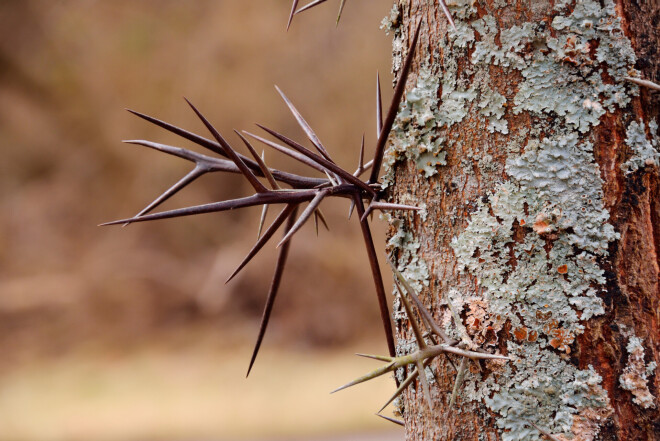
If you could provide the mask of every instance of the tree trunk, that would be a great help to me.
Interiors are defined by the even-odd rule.
[[[419,292],[424,303],[448,334],[471,348],[507,355],[510,361],[470,362],[453,407],[450,401],[461,359],[436,358],[426,373],[432,384],[432,407],[426,405],[420,383],[407,390],[396,406],[403,416],[408,440],[660,440],[659,386],[657,365],[660,361],[660,298],[658,287],[660,225],[658,129],[659,93],[624,80],[628,76],[657,81],[660,76],[659,34],[660,3],[638,5],[636,0],[534,0],[517,2],[498,0],[447,0],[457,28],[451,29],[437,1],[398,0],[385,26],[394,33],[394,71],[399,69],[417,20],[424,19],[415,65],[408,82],[408,91],[391,135],[384,179],[393,202],[423,206],[423,212],[390,215],[390,257]],[[417,348],[404,309],[395,300],[394,313],[400,355]]]

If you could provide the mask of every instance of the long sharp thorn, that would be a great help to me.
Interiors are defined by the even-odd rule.
[[[196,166],[194,169],[163,193],[146,207],[138,213],[135,217],[139,217],[149,212],[167,200],[179,191],[205,173],[206,171]],[[123,225],[125,226],[130,224],[130,222]]]
[[[510,360],[510,358],[505,356],[483,352],[479,352],[466,350],[445,344],[437,345],[443,351],[457,355],[469,358],[474,360],[487,359],[496,360],[494,359],[503,360]]]
[[[452,16],[444,0],[439,0],[441,7],[442,8],[445,15],[453,29],[455,31],[457,30]]]
[[[282,276],[286,263],[291,242],[290,241],[280,248],[273,277],[267,298],[261,321],[258,335],[246,375],[248,377],[256,359],[266,331],[273,306],[280,284]],[[290,229],[294,222],[297,210],[294,208],[289,215],[286,230]]]
[[[464,357],[462,360],[457,373],[452,393],[449,405],[450,408],[454,406],[457,395],[464,378],[467,369],[468,359]]]
[[[393,361],[393,357],[384,356],[367,354],[360,353],[356,353],[356,355],[361,357],[373,359],[385,362],[391,362]]]
[[[382,105],[382,97],[380,79],[378,71],[377,75],[376,106],[376,113],[377,111],[376,119],[377,131],[376,136],[379,137],[382,131],[383,124]]]
[[[364,170],[364,155],[365,139],[364,134],[363,132],[362,138],[360,151],[359,158],[359,170]]]
[[[657,84],[651,81],[638,78],[630,77],[625,77],[625,81],[626,80],[640,86],[645,87],[656,90],[660,90],[660,85]]]
[[[320,209],[317,209],[315,212],[318,216],[319,219],[326,229],[328,231],[330,231],[330,229],[326,219],[323,213]]]
[[[129,112],[153,124],[216,153],[224,157],[228,156],[221,145],[213,141],[173,125],[133,110],[125,109]],[[309,188],[318,185],[319,183],[317,178],[309,178],[277,170],[272,170],[273,176],[278,180],[300,188]],[[240,172],[233,162],[229,161],[225,164],[222,160],[215,160],[215,167],[220,171]],[[238,153],[238,156],[255,172],[260,171],[257,163]],[[150,147],[145,141],[135,142]],[[322,167],[318,167],[319,171],[323,171]],[[227,167],[227,164],[231,164],[232,168]]]
[[[318,238],[319,233],[318,222],[318,216],[317,211],[314,211],[314,223],[316,235]]]
[[[421,361],[416,361],[417,370],[420,372],[418,377],[422,385],[426,399],[428,403],[429,409],[433,410],[433,401],[431,396],[430,387],[426,374],[425,369]]]
[[[296,207],[295,205],[289,204],[281,211],[271,225],[267,229],[264,234],[256,243],[236,269],[228,278],[225,283],[227,283],[235,277],[241,270],[263,247],[287,218],[293,212]]]
[[[277,192],[262,193],[243,198],[188,207],[125,219],[118,220],[101,224],[99,226],[104,226],[147,221],[194,215],[205,213],[218,212],[264,204],[295,203],[301,203],[313,199],[316,191],[308,190],[303,191]]]
[[[204,147],[214,152],[223,156],[227,156],[222,146],[210,140],[163,121],[139,112],[129,109],[125,109],[129,112],[149,122],[186,139]]]
[[[395,343],[394,345],[393,333],[386,296],[381,273],[370,229],[368,223],[365,221],[360,223],[364,241],[370,264],[380,310],[381,318],[384,327],[389,353],[392,357],[396,356]],[[358,216],[361,217],[364,213],[364,205],[360,195],[356,193],[353,197],[357,210]]]
[[[388,421],[400,426],[405,427],[405,425],[403,421],[390,417],[377,413],[376,416],[378,416]]]
[[[292,103],[281,90],[276,84],[275,87],[277,91],[285,102],[291,112],[298,123],[305,133],[308,138],[326,160],[332,161],[327,151],[313,130]]]
[[[418,297],[414,290],[392,262],[388,260],[388,262],[395,276],[404,288],[415,304],[425,320],[430,329],[447,343],[453,344],[455,342],[447,336],[437,324],[429,312]]]
[[[190,101],[186,99],[186,101],[195,113],[211,133],[213,136],[224,149],[228,156],[237,166],[253,187],[257,193],[261,193],[268,192],[268,189],[261,183],[238,155],[222,136]]]
[[[350,219],[354,210],[355,206],[355,204],[354,200],[351,200],[351,203],[349,208],[348,219]]]
[[[266,165],[264,161],[264,152],[262,152],[261,158],[257,153],[254,148],[251,144],[241,133],[236,130],[234,131],[244,143],[257,163],[263,174],[266,178],[273,189],[277,189],[281,188],[273,176],[270,170]]]
[[[336,21],[336,26],[338,26],[344,7],[346,2],[346,0],[341,0],[341,1],[338,14]]]
[[[267,204],[263,206],[259,224],[258,228],[258,232],[257,239],[261,238],[261,233],[264,225],[268,210],[269,204],[268,206]]]
[[[324,2],[328,0],[315,0],[297,10],[294,14],[298,14],[307,10]]]
[[[306,156],[288,148],[256,135],[246,131],[242,131],[247,135],[261,142],[266,145],[275,149],[289,156],[310,167],[323,173],[326,172],[326,169],[320,165],[306,157]]]
[[[272,130],[258,124],[256,125],[288,145],[317,163],[328,170],[336,174],[340,177],[366,191],[374,196],[375,192],[370,186],[332,162],[322,157],[317,155],[294,141]]]
[[[374,209],[375,210],[385,211],[392,210],[418,211],[422,208],[407,205],[390,203],[381,202],[374,199],[367,208],[363,218],[364,219],[371,214],[373,214]]]
[[[415,50],[421,27],[421,20],[418,21],[417,28],[412,41],[398,81],[395,89],[390,107],[381,131],[379,134],[369,183],[376,183],[378,179],[383,158],[385,145],[397,114],[398,110],[405,88],[407,78],[410,71]]]
[[[289,30],[293,17],[295,14],[296,9],[299,2],[299,0],[293,0],[291,11],[289,17],[287,24],[287,31]]]
[[[308,205],[292,227],[288,231],[282,240],[278,243],[277,247],[280,247],[284,244],[296,233],[315,211],[324,198],[327,194],[327,191],[320,190],[314,198]]]
[[[223,159],[219,159],[194,152],[183,148],[142,140],[124,140],[123,143],[142,146],[146,147],[171,155],[193,162],[199,166],[205,165],[209,168],[220,169],[228,172],[226,163],[230,162]]]
[[[404,381],[400,384],[396,391],[384,405],[380,408],[378,412],[380,413],[406,389],[417,377],[419,375],[419,371],[416,367],[412,373],[408,375]],[[425,359],[423,362],[423,366],[425,367],[429,365],[432,359]]]
[[[395,369],[395,362],[393,361],[362,376],[334,390],[330,393],[332,394],[347,388],[378,377]]]
[[[412,328],[417,341],[418,345],[420,349],[425,349],[427,346],[426,342],[425,342],[420,329],[417,323],[413,314],[411,306],[406,296],[397,284],[397,287],[399,291],[400,297]]]

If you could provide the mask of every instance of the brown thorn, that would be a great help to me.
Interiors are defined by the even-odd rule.
[[[456,377],[452,393],[449,404],[450,408],[454,406],[456,398],[458,394],[458,391],[463,381],[467,368],[468,358],[464,357],[461,361]]]
[[[279,189],[280,187],[267,166],[264,161],[265,152],[262,152],[261,158],[257,153],[254,148],[251,144],[241,133],[234,129],[234,131],[244,143],[254,158],[263,174],[266,178],[273,189]]]
[[[248,377],[253,366],[263,340],[272,310],[273,306],[279,287],[284,269],[286,263],[291,242],[289,240],[284,246],[280,248],[276,264],[275,272],[271,281],[271,284],[267,298],[260,325],[257,339],[246,375]],[[294,223],[297,209],[295,207],[288,217],[288,221],[285,230],[289,229]]]
[[[229,158],[234,162],[253,187],[257,193],[263,193],[269,190],[261,183],[233,149],[224,139],[220,134],[211,124],[191,102],[185,98],[184,98],[192,109],[218,142],[224,149]]]
[[[296,11],[295,14],[297,14],[305,11],[324,2],[328,0],[315,0],[304,6]]]
[[[434,409],[433,408],[433,401],[431,396],[430,387],[426,374],[425,369],[421,361],[417,361],[415,364],[419,373],[418,377],[420,381],[430,410]]]
[[[631,82],[640,86],[656,90],[660,90],[660,85],[657,84],[651,81],[638,78],[630,77],[625,77],[625,80]]]
[[[312,200],[297,220],[289,230],[282,240],[278,243],[277,247],[280,247],[284,244],[296,233],[315,211],[324,198],[327,194],[327,190],[320,190]]]
[[[291,11],[289,17],[287,24],[287,31],[289,30],[293,17],[295,14],[296,9],[299,2],[299,0],[293,0]]]
[[[380,79],[378,71],[377,74],[377,88],[376,95],[377,93],[376,100],[377,98],[376,105],[376,119],[377,131],[376,136],[379,137],[382,131],[383,124],[382,105],[382,97]]]
[[[425,342],[420,329],[417,323],[413,314],[411,306],[408,300],[403,292],[399,287],[398,282],[396,285],[398,289],[400,296],[399,296],[403,304],[417,342],[420,349],[425,349],[427,346],[426,342]]]
[[[384,419],[395,424],[400,426],[405,427],[405,425],[403,421],[390,417],[377,413],[375,415]]]
[[[421,27],[421,18],[417,24],[417,28],[408,52],[406,59],[402,68],[400,77],[396,85],[392,101],[382,129],[378,136],[378,140],[374,157],[372,171],[369,181],[369,183],[376,183],[378,179],[383,158],[385,145],[397,114],[398,110],[405,88],[407,78],[411,67],[414,54]]]
[[[346,2],[346,0],[341,0],[341,1],[337,18],[336,22],[336,26],[338,26],[344,7]]]
[[[449,22],[455,32],[457,30],[452,16],[444,0],[440,0],[439,2],[444,13]]]
[[[321,154],[324,158],[332,162],[334,162],[330,157],[327,151],[316,134],[290,100],[286,96],[276,84],[275,87],[277,91],[285,102],[291,112],[298,123],[305,133],[308,138]]]
[[[227,283],[233,279],[241,270],[263,247],[274,234],[281,225],[289,216],[297,206],[292,204],[290,204],[285,206],[265,232],[264,234],[256,243],[248,253],[240,264],[228,278],[225,283]]]
[[[298,152],[266,139],[246,131],[242,131],[247,135],[278,151],[287,155],[310,167],[323,173],[327,170],[326,169]]]
[[[394,345],[393,333],[387,301],[381,273],[370,229],[368,223],[365,221],[360,223],[361,228],[370,265],[380,309],[381,319],[382,320],[387,341],[389,353],[392,357],[396,356],[395,343]],[[361,217],[364,213],[364,204],[359,194],[355,193],[353,197],[357,210],[358,216]]]
[[[394,360],[393,361],[362,376],[332,391],[331,394],[335,393],[342,390],[378,377],[390,372],[396,368]]]
[[[374,195],[375,191],[368,185],[356,177],[344,170],[334,163],[319,156],[292,140],[272,130],[258,124],[256,125],[267,132],[317,163],[328,170],[338,175],[338,176],[368,192],[369,194]]]
[[[257,239],[259,239],[265,222],[268,210],[269,204],[268,206],[267,204],[263,206],[259,224],[258,228],[258,232]]]

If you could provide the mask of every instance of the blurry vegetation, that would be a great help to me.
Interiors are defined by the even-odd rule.
[[[119,142],[123,139],[147,139],[184,147],[189,144],[122,111],[125,106],[207,135],[181,97],[189,97],[232,142],[232,128],[252,130],[256,120],[300,140],[305,139],[272,86],[277,83],[296,104],[337,159],[348,168],[355,164],[362,130],[372,142],[375,130],[375,71],[388,78],[390,39],[375,28],[389,9],[391,1],[355,1],[348,5],[338,31],[334,28],[335,7],[318,8],[295,21],[289,33],[284,32],[290,1],[144,0],[7,0],[0,2],[0,140],[3,156],[0,166],[0,342],[3,348],[2,367],[36,355],[62,354],[75,347],[88,344],[122,348],[131,343],[146,343],[178,334],[213,333],[219,339],[240,322],[248,343],[254,338],[276,253],[257,258],[228,286],[223,282],[255,240],[259,209],[115,228],[97,228],[97,223],[132,215],[189,170],[187,162]],[[266,344],[289,343],[323,346],[347,343],[355,336],[380,336],[381,330],[364,251],[353,247],[359,233],[356,221],[346,222],[347,204],[325,208],[333,232],[321,231],[318,240],[310,225],[294,239],[291,258]],[[207,176],[166,204],[164,208],[192,205],[251,193],[240,177],[225,179]],[[295,171],[296,164],[267,150],[267,163]]]

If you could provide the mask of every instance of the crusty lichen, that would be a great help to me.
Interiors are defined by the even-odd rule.
[[[660,164],[660,151],[659,153],[660,143],[655,135],[658,133],[658,125],[654,119],[649,124],[649,130],[652,136],[651,140],[647,139],[643,124],[641,124],[636,121],[632,121],[628,127],[626,133],[626,144],[631,150],[632,154],[628,160],[620,166],[627,175],[647,166],[653,166],[658,167]]]
[[[622,389],[630,391],[633,396],[633,402],[638,405],[646,409],[656,407],[655,398],[648,389],[648,377],[655,374],[657,366],[656,362],[651,362],[646,366],[644,360],[645,351],[640,338],[636,337],[631,337],[626,348],[629,355],[627,365],[619,379]]]
[[[462,399],[482,401],[495,415],[503,440],[539,440],[543,437],[530,421],[561,437],[593,440],[611,410],[607,393],[601,386],[601,378],[593,368],[578,369],[568,357],[577,336],[583,332],[586,320],[605,313],[600,295],[605,281],[602,265],[611,242],[618,238],[605,209],[600,171],[594,157],[592,131],[606,114],[627,105],[638,89],[623,80],[634,71],[635,55],[623,31],[612,0],[553,1],[555,15],[550,22],[514,22],[504,29],[490,12],[508,2],[490,3],[486,14],[475,20],[474,1],[448,1],[457,25],[437,42],[439,55],[430,57],[425,74],[437,72],[442,98],[436,113],[425,122],[435,122],[434,134],[443,141],[443,151],[461,151],[460,163],[467,175],[477,173],[492,176],[501,170],[503,178],[490,193],[474,203],[468,226],[451,244],[461,269],[477,281],[475,288],[448,289],[440,304],[441,323],[450,335],[468,344],[496,347],[502,331],[512,335],[506,346],[514,363],[492,364],[490,376],[471,371],[466,377]],[[477,154],[451,128],[465,122],[500,136],[510,134],[510,144],[494,146],[508,154],[504,170],[497,169],[497,161],[487,159],[486,147]],[[637,122],[630,125],[627,142],[633,152],[625,172],[658,161],[656,139],[649,141]],[[397,160],[415,161],[415,138],[406,140],[406,155],[399,154],[387,164],[390,180]],[[521,80],[511,87],[494,81],[492,67]],[[530,118],[528,127],[512,129],[511,118],[523,113]],[[412,225],[396,225],[398,237],[405,237]],[[405,110],[401,112],[402,122],[409,118]]]

